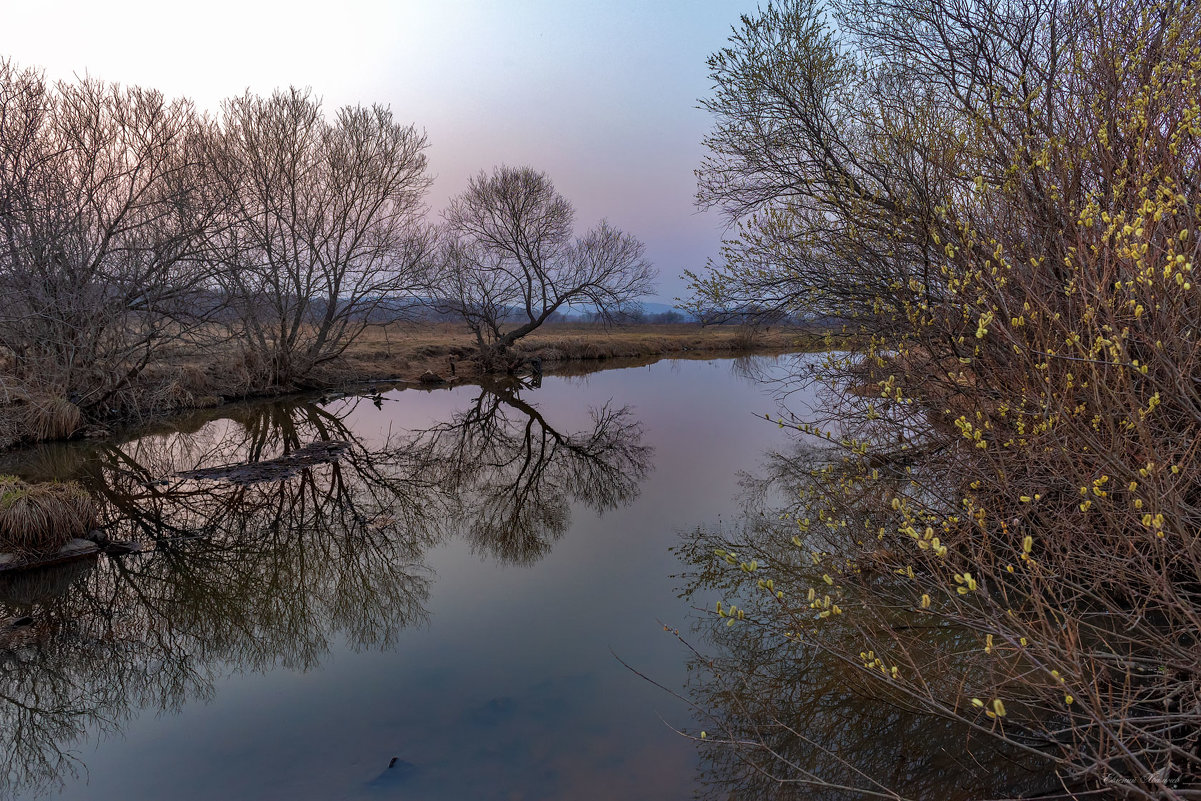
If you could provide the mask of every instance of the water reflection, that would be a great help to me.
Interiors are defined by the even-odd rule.
[[[816,599],[832,588],[810,554],[820,540],[810,534],[802,549],[792,541],[797,527],[781,524],[808,516],[795,491],[814,470],[830,463],[828,451],[803,443],[791,452],[770,454],[762,471],[743,477],[743,515],[732,524],[700,528],[685,536],[677,551],[687,568],[684,592],[692,598],[720,598],[743,609],[746,617],[732,626],[716,615],[700,614],[686,639],[695,649],[689,668],[689,696],[705,716],[706,740],[701,746],[703,796],[715,799],[819,799],[833,801],[868,798],[911,799],[970,799],[1000,797],[1057,797],[1052,765],[1015,748],[1007,749],[986,731],[975,730],[950,714],[940,718],[914,702],[905,681],[883,682],[865,672],[866,657],[856,660],[853,654],[872,647],[871,631],[888,630],[906,660],[906,677],[926,688],[961,684],[979,665],[977,642],[963,629],[937,624],[900,606],[872,608],[842,594],[833,599],[854,613],[820,619],[804,598],[778,597],[761,583],[766,575],[790,589],[817,586]],[[737,554],[735,564],[755,562],[760,570],[745,573],[714,557],[715,552]],[[888,664],[901,660],[893,653]]]
[[[612,409],[608,405],[590,411],[592,426],[586,431],[565,434],[555,429],[535,407],[520,398],[517,383],[500,383],[487,385],[467,407],[443,424],[411,436],[402,447],[419,468],[415,470],[446,490],[453,507],[449,512],[459,523],[475,550],[506,562],[525,564],[538,560],[568,528],[572,503],[580,503],[598,512],[626,505],[635,498],[650,466],[651,449],[642,445],[643,429],[628,408]]]
[[[603,407],[593,412],[591,429],[565,434],[549,424],[535,405],[522,399],[518,384],[483,387],[466,408],[432,427],[371,440],[350,427],[359,400],[248,405],[194,417],[184,427],[123,442],[49,446],[21,456],[19,471],[29,477],[73,478],[97,496],[108,539],[144,543],[147,551],[0,578],[0,797],[51,789],[84,768],[70,752],[87,735],[114,732],[138,710],[174,711],[190,700],[209,698],[216,682],[233,671],[309,670],[339,641],[353,649],[390,647],[401,630],[424,622],[432,577],[422,560],[429,547],[462,533],[478,551],[505,561],[527,563],[537,560],[566,529],[574,500],[600,511],[627,503],[637,495],[652,455],[630,410]]]

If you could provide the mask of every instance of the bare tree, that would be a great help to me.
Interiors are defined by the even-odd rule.
[[[573,238],[574,208],[557,192],[548,176],[529,167],[515,168],[503,166],[472,178],[466,191],[452,200],[444,215],[440,247],[426,286],[438,310],[460,316],[474,333],[485,369],[494,369],[504,364],[508,348],[565,308],[578,307],[594,311],[603,322],[610,322],[636,299],[652,290],[654,273],[641,242],[603,222],[583,236]]]
[[[242,325],[248,361],[267,383],[278,385],[302,385],[315,369],[339,356],[353,339],[382,312],[397,309],[397,299],[413,286],[416,265],[426,256],[427,241],[420,223],[423,196],[431,180],[426,176],[425,135],[414,127],[395,123],[389,110],[381,106],[341,108],[333,122],[324,119],[320,102],[307,92],[293,88],[265,98],[248,94],[225,103],[216,161],[233,200],[232,222],[222,244],[223,282]]]
[[[8,389],[20,397],[56,401],[69,413],[49,429],[69,428],[80,421],[80,410],[122,408],[132,403],[131,396],[153,394],[142,374],[147,365],[199,329],[211,307],[205,287],[209,276],[203,252],[219,199],[213,195],[200,143],[206,124],[187,101],[167,101],[160,93],[135,87],[125,88],[89,80],[48,86],[41,74],[2,60],[0,64],[0,270],[8,297],[0,316],[0,341],[10,356]]]

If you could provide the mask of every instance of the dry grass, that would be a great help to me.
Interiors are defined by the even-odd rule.
[[[85,535],[94,523],[95,509],[90,496],[78,485],[72,482],[50,482],[30,485],[12,476],[0,476],[0,550],[29,554],[47,554],[58,550],[70,539]]]
[[[84,420],[82,412],[77,405],[61,397],[32,397],[24,411],[24,426],[36,439],[43,440],[66,438],[82,427]]]
[[[822,348],[822,337],[795,329],[783,328],[754,332],[738,327],[701,327],[695,324],[641,325],[607,329],[598,325],[574,323],[553,323],[545,325],[520,341],[514,348],[515,354],[529,358],[540,358],[548,372],[554,372],[555,366],[568,361],[666,356],[675,354],[714,355],[752,351],[781,352]],[[391,378],[415,380],[427,369],[448,378],[453,360],[457,377],[472,377],[476,370],[470,360],[475,351],[474,339],[461,327],[451,323],[381,326],[368,329],[354,342],[334,370],[364,380]]]
[[[80,409],[52,388],[25,386],[17,380],[0,401],[0,449],[24,443],[88,434],[88,423],[150,419],[191,409],[212,407],[229,400],[303,389],[388,380],[415,382],[428,370],[446,379],[471,380],[480,374],[474,361],[475,343],[467,329],[453,323],[410,323],[368,327],[338,359],[317,368],[302,387],[265,387],[235,341],[227,340],[203,350],[183,345],[165,360],[146,366],[128,388],[105,402],[101,417],[88,419]],[[574,371],[570,365],[607,360],[654,359],[667,356],[698,357],[752,352],[775,353],[825,348],[822,336],[786,327],[759,331],[730,326],[703,328],[696,324],[642,325],[613,328],[581,323],[551,323],[524,338],[512,349],[515,358],[540,359],[546,373]]]
[[[80,430],[85,423],[84,414],[78,406],[59,395],[16,382],[4,381],[7,385],[0,404],[0,449],[24,440],[49,440],[66,438]],[[3,372],[0,366],[0,377],[7,378]]]

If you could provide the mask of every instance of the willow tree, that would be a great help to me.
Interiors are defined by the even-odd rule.
[[[4,404],[21,400],[29,432],[42,437],[68,435],[87,416],[156,405],[172,378],[163,371],[152,381],[145,371],[200,332],[214,306],[209,291],[212,272],[204,256],[220,199],[202,147],[207,127],[187,100],[169,100],[156,91],[85,80],[48,83],[40,73],[0,59],[0,271],[7,299],[0,313],[0,344],[7,354]]]
[[[411,125],[398,124],[386,107],[344,107],[329,121],[319,102],[306,92],[293,89],[262,98],[249,94],[226,102],[221,119],[222,130],[212,153],[231,200],[227,227],[216,251],[222,263],[221,281],[241,324],[241,338],[252,373],[275,385],[304,384],[316,369],[337,358],[365,327],[401,307],[400,299],[415,286],[418,267],[427,254],[428,243],[421,220],[423,196],[430,183],[426,170],[426,136]]]
[[[1068,786],[1109,791],[1117,781],[1131,798],[1177,798],[1201,772],[1201,645],[1195,635],[1201,616],[1201,491],[1199,487],[1201,307],[1191,273],[1201,258],[1201,201],[1195,170],[1201,161],[1201,10],[1172,0],[1008,3],[989,0],[890,0],[869,5],[791,0],[744,18],[727,48],[711,57],[714,124],[700,176],[702,203],[722,208],[740,228],[710,271],[694,276],[698,305],[751,304],[850,316],[861,334],[849,356],[831,359],[831,430],[796,424],[829,435],[836,450],[819,469],[795,473],[804,492],[796,553],[821,575],[792,570],[774,577],[785,602],[769,604],[782,629],[836,650],[905,700],[1033,754],[1051,755]],[[968,633],[977,646],[953,682],[937,672],[938,656],[896,628],[896,609]],[[822,621],[841,615],[858,639],[836,643],[822,636]]]
[[[508,350],[516,341],[540,327],[558,311],[573,308],[589,310],[601,321],[609,324],[639,298],[652,290],[655,271],[646,258],[643,243],[603,222],[582,236],[574,236],[574,208],[556,189],[548,176],[529,168],[498,167],[490,174],[482,172],[470,180],[467,190],[453,199],[443,215],[440,247],[426,286],[438,311],[460,317],[475,335],[482,365],[492,370],[505,364]]]

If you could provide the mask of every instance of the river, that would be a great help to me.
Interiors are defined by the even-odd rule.
[[[777,411],[781,386],[760,379],[796,372],[819,355],[669,361],[573,376],[431,389],[397,388],[224,406],[108,440],[52,444],[6,456],[0,468],[31,480],[74,479],[100,503],[105,534],[140,549],[0,579],[0,798],[116,799],[683,799],[852,798],[871,797],[966,799],[1043,787],[1049,770],[1000,754],[959,726],[915,713],[867,689],[826,653],[745,623],[730,629],[710,611],[717,600],[744,602],[718,570],[701,582],[716,542],[734,535],[769,554],[796,529],[778,514],[788,482],[764,494],[748,476],[778,476],[822,455],[814,440],[795,439],[762,416]],[[801,411],[819,402],[812,391],[793,387],[786,406]],[[926,648],[959,650],[954,631],[934,631]]]
[[[683,532],[737,514],[738,471],[753,469],[780,437],[777,427],[753,416],[774,408],[768,393],[731,360],[676,360],[570,378],[546,377],[540,386],[387,391],[377,397],[314,398],[209,410],[124,441],[51,445],[15,455],[6,469],[34,478],[77,478],[102,498],[113,538],[158,544],[147,552],[64,567],[8,581],[0,589],[0,619],[29,615],[37,622],[8,637],[0,708],[8,762],[5,796],[73,799],[690,798],[699,764],[694,742],[674,731],[694,725],[688,707],[629,668],[674,690],[683,688],[688,652],[665,627],[683,626],[693,612],[676,594],[679,565],[669,550]],[[181,478],[179,472],[275,457],[321,439],[348,442],[347,453],[274,474]]]

